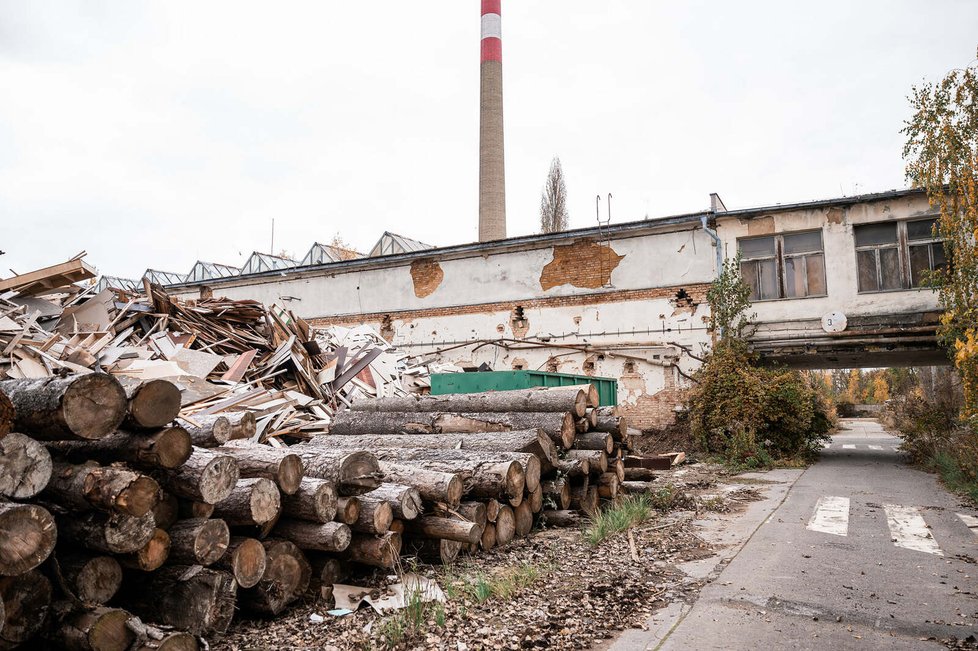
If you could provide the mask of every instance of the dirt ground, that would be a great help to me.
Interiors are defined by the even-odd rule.
[[[299,603],[284,615],[272,620],[238,619],[223,640],[213,640],[211,648],[222,651],[278,648],[301,649],[493,649],[585,649],[630,627],[641,628],[651,615],[671,602],[692,602],[702,585],[676,569],[679,563],[713,556],[713,549],[697,536],[692,521],[700,510],[735,511],[758,495],[748,484],[732,490],[717,491],[717,480],[726,473],[719,467],[693,463],[662,474],[657,483],[667,488],[668,497],[655,501],[660,508],[652,518],[626,532],[613,535],[596,546],[589,545],[579,529],[541,530],[502,549],[466,556],[452,567],[416,566],[403,567],[436,580],[448,596],[444,604],[419,604],[381,617],[367,606],[346,617],[331,616],[325,603]],[[397,577],[377,572],[350,578],[348,584],[380,586]]]

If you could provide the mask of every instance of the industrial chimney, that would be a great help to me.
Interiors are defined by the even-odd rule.
[[[481,92],[480,115],[480,183],[479,206],[479,242],[504,239],[506,234],[504,161],[504,145],[502,79],[501,12],[501,0],[481,0],[482,7],[481,26]]]

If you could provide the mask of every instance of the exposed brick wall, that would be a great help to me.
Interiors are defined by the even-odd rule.
[[[653,395],[647,395],[639,396],[634,405],[623,405],[619,407],[620,414],[627,418],[628,426],[642,430],[666,428],[674,422],[676,414],[676,407],[684,404],[687,389],[682,387],[674,387],[661,390]]]

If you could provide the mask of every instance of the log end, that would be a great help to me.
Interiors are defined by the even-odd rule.
[[[230,532],[227,524],[223,519],[207,519],[200,528],[194,540],[194,554],[199,564],[205,566],[213,564],[222,558],[227,550],[230,538]]]
[[[132,421],[141,427],[147,429],[161,428],[170,423],[178,416],[181,406],[181,393],[178,387],[169,381],[161,379],[151,379],[143,382],[138,390],[129,402],[129,413]]]
[[[282,492],[288,495],[293,495],[299,490],[304,474],[304,465],[300,457],[294,454],[290,454],[282,458],[278,468],[277,483]]]
[[[22,504],[6,503],[0,505],[0,575],[18,575],[33,569],[46,560],[53,550],[57,539],[57,531],[54,518],[45,508],[30,504]]]
[[[566,412],[562,419],[559,434],[559,440],[564,449],[572,449],[574,441],[577,434],[576,423],[573,412]]]
[[[78,378],[66,389],[62,399],[61,408],[66,426],[76,436],[83,439],[99,439],[114,431],[122,422],[128,410],[128,403],[124,389],[113,376],[102,373],[93,373]]]
[[[113,598],[121,586],[123,578],[123,572],[121,566],[117,560],[110,556],[97,556],[92,558],[82,567],[74,581],[74,587],[80,600],[87,603],[102,604],[106,603]]]
[[[164,468],[173,469],[182,466],[189,458],[193,451],[191,438],[188,432],[182,427],[175,426],[166,428],[158,433],[154,449],[159,465]]]
[[[116,503],[119,510],[133,516],[140,517],[153,510],[159,501],[160,493],[160,485],[152,478],[145,475],[140,475],[124,490],[118,496]]]
[[[135,639],[135,633],[127,626],[132,616],[124,610],[112,608],[113,609],[99,609],[95,611],[84,612],[72,618],[69,624],[78,631],[83,631],[88,648],[103,651],[126,651]]]
[[[281,497],[278,486],[271,480],[261,478],[254,480],[250,494],[250,512],[255,523],[260,526],[277,520],[281,512]]]
[[[199,481],[199,488],[202,500],[209,504],[215,504],[227,498],[232,492],[239,478],[240,471],[234,457],[223,455],[211,460],[203,471]]]
[[[266,568],[267,556],[265,549],[259,541],[255,539],[249,538],[242,541],[235,547],[231,561],[232,573],[241,588],[250,588],[258,584],[265,573]]]

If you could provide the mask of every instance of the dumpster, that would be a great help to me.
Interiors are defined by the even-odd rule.
[[[617,380],[609,378],[526,370],[515,371],[498,371],[432,374],[430,378],[432,395],[523,389],[538,387],[570,386],[580,384],[593,384],[598,391],[601,406],[617,406]]]

